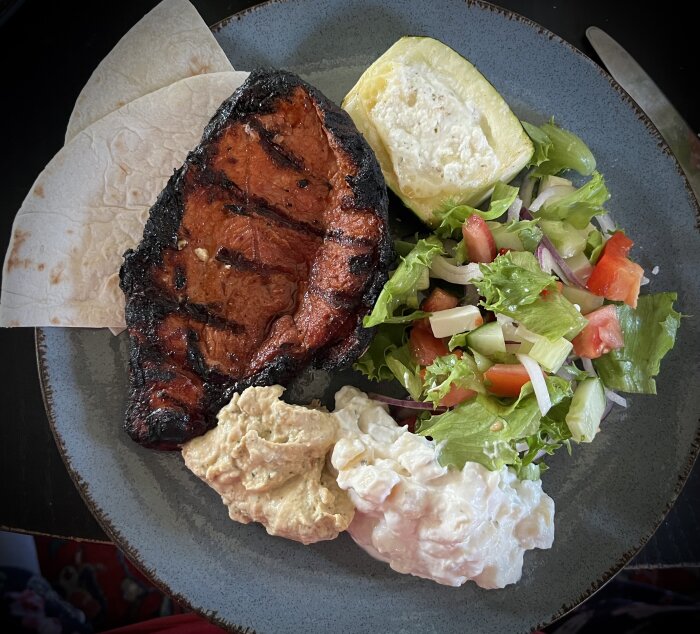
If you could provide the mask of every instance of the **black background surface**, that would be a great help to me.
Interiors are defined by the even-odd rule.
[[[24,1],[1,3],[0,12],[0,255],[6,253],[13,217],[38,173],[62,146],[66,125],[76,98],[96,65],[139,18],[158,3],[154,0],[142,0],[102,3]],[[43,407],[36,366],[33,329],[6,329],[0,333],[0,527],[86,539],[106,539],[69,478],[51,435]],[[584,36],[587,26],[598,25],[620,42],[644,67],[694,129],[700,129],[700,110],[695,99],[700,72],[697,23],[692,17],[691,3],[640,3],[587,0],[543,2],[505,0],[499,4],[541,24],[598,61]],[[632,565],[700,565],[700,468],[695,469],[678,501],[654,537],[634,560]],[[205,21],[209,24],[257,3],[206,0],[193,0]]]

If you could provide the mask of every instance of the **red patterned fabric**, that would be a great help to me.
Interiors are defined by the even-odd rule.
[[[70,541],[45,537],[36,537],[36,543],[42,574],[60,594],[74,606],[82,610],[96,631],[142,622],[159,617],[183,614],[186,610],[151,584],[125,557],[118,549],[108,544]]]
[[[225,631],[210,623],[195,614],[184,614],[156,619],[104,632],[102,634],[225,634]]]

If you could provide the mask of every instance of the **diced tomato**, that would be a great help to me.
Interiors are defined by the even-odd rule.
[[[495,241],[490,229],[482,217],[477,214],[473,214],[467,218],[462,227],[462,232],[470,262],[490,263],[495,259],[497,253]]]
[[[508,397],[515,397],[519,396],[522,386],[529,382],[530,378],[525,368],[521,363],[515,364],[496,364],[492,366],[483,374],[487,382],[486,387],[489,392],[497,396]]]
[[[450,390],[446,396],[442,398],[439,404],[444,407],[452,407],[472,398],[478,393],[470,389],[457,386],[453,384],[450,389]]]
[[[421,304],[421,309],[426,312],[436,312],[457,307],[459,303],[459,299],[450,293],[439,288],[435,288],[423,301]]]
[[[633,243],[628,237],[621,233],[616,233],[608,241],[604,247],[600,258],[594,267],[586,284],[587,288],[593,293],[613,301],[623,301],[632,307],[636,307],[644,270],[626,257]]]
[[[601,255],[606,253],[610,255],[622,257],[627,257],[634,243],[631,239],[621,232],[615,232],[606,243],[603,248]]]
[[[624,340],[617,315],[616,306],[609,305],[600,308],[585,315],[588,323],[581,333],[573,339],[573,351],[579,356],[591,359],[597,358],[613,350],[624,346]]]
[[[509,248],[500,248],[498,251],[498,255],[504,255],[510,252],[512,250]]]
[[[432,364],[437,357],[447,355],[449,351],[445,342],[441,339],[434,337],[428,323],[427,327],[422,321],[417,323],[412,327],[408,344],[412,356],[419,365],[424,366]]]

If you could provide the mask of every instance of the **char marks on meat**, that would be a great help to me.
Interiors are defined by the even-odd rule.
[[[249,386],[284,382],[310,363],[329,368],[346,366],[367,347],[372,333],[361,325],[386,280],[392,254],[387,218],[387,197],[383,178],[373,153],[346,113],[292,73],[257,70],[220,108],[207,127],[200,144],[173,175],[152,209],[139,247],[126,253],[120,276],[126,299],[126,317],[130,340],[130,397],[125,426],[132,439],[151,448],[172,449],[214,426],[216,413],[233,395]]]

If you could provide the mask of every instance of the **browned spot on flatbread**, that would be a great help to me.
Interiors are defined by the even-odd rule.
[[[118,108],[122,107],[127,104],[126,103],[126,102],[122,100],[120,100],[116,102],[117,109]]]
[[[34,188],[34,192],[33,192],[36,196],[40,198],[44,198],[45,196],[44,187],[40,184],[39,184]]]
[[[11,320],[8,324],[9,327],[18,327],[20,326],[20,322],[17,320]]]
[[[201,60],[197,56],[193,56],[190,61],[190,68],[193,75],[199,75],[208,73],[212,71],[210,64]]]
[[[50,283],[53,285],[60,283],[62,274],[64,270],[64,265],[58,265],[52,269],[50,273]]]
[[[45,268],[45,263],[39,263],[37,266],[37,270],[39,271],[43,271]]]
[[[32,262],[27,258],[20,258],[19,252],[22,246],[30,235],[29,231],[24,231],[18,228],[14,233],[12,243],[12,247],[7,262],[7,268],[8,272],[15,268],[22,267],[27,268]]]
[[[56,317],[52,317],[50,320],[50,323],[54,325],[58,325],[60,324],[60,320]]]
[[[66,232],[66,234],[71,235],[75,232],[71,229],[67,229]]]

